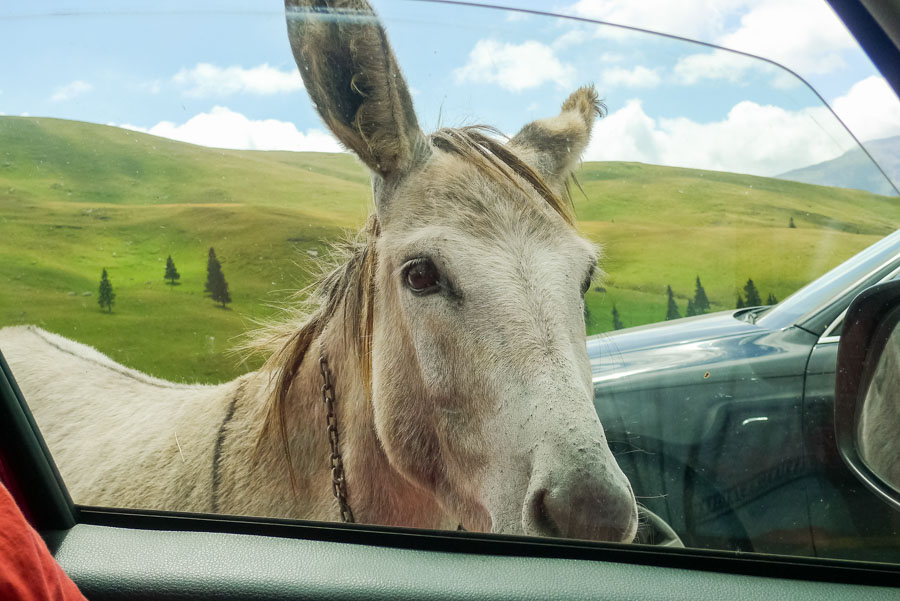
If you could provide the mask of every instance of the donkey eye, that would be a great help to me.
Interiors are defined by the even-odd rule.
[[[590,288],[590,287],[596,268],[592,265],[585,279],[582,284],[581,288],[581,292],[582,296],[586,294]]]
[[[440,281],[440,277],[436,267],[430,259],[419,259],[412,263],[406,270],[405,278],[407,286],[414,292],[420,293],[436,289]]]

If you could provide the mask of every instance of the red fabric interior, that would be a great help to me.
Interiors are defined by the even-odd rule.
[[[84,597],[54,559],[40,536],[26,520],[9,491],[0,485],[0,599],[21,601],[68,600],[84,601]],[[9,470],[1,468],[4,479],[9,477]]]
[[[11,469],[9,468],[7,459],[4,453],[0,449],[0,482],[8,491],[30,525],[34,527],[34,522],[33,517],[27,505],[23,492],[19,483]]]

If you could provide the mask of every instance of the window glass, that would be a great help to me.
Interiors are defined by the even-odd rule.
[[[377,2],[378,18],[363,10],[333,14],[292,6],[279,3],[136,3],[125,9],[96,4],[76,11],[26,5],[0,8],[0,53],[7,57],[0,86],[0,327],[0,343],[76,503],[468,530],[900,562],[900,517],[856,481],[834,449],[832,412],[836,346],[815,343],[858,291],[900,265],[900,211],[890,163],[876,164],[823,100],[823,93],[857,137],[890,158],[900,142],[898,103],[843,29],[822,26],[826,40],[808,40],[789,66],[814,73],[819,93],[775,62],[666,36],[567,17],[444,4]],[[570,13],[661,30],[781,59],[779,48],[760,48],[750,25],[773,16],[752,3],[723,13],[701,31],[630,22],[621,14],[592,14],[581,1]]]

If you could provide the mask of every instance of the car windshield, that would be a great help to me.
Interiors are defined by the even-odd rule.
[[[0,86],[0,345],[74,501],[81,505],[282,518],[649,544],[900,563],[900,518],[866,495],[832,446],[835,346],[796,324],[856,290],[899,252],[897,191],[856,139],[892,158],[900,155],[900,102],[824,2],[799,15],[791,3],[729,3],[721,18],[677,3],[654,8],[709,45],[591,20],[641,27],[629,15],[652,17],[642,2],[604,13],[605,3],[577,2],[559,16],[448,3],[379,1],[356,10],[330,12],[300,0],[202,2],[197,8],[141,0],[111,11],[105,2],[79,11],[58,0],[0,7],[0,55],[5,56]],[[782,59],[823,82],[818,92],[772,59]],[[804,35],[784,33],[784,22],[798,24]]]
[[[864,250],[774,306],[765,310],[756,317],[755,321],[763,325],[779,328],[801,321],[806,317],[813,315],[842,298],[846,298],[845,306],[861,288],[878,280],[878,274],[887,275],[884,271],[892,269],[900,260],[900,229],[872,246]]]

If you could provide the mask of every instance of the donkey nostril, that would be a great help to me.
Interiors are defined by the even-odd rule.
[[[563,488],[541,489],[535,492],[529,501],[530,524],[531,528],[526,528],[526,534],[618,542],[631,542],[634,537],[636,525],[636,506],[630,494],[615,495],[608,491],[595,495],[595,491],[583,490],[579,487],[574,490]]]
[[[533,494],[529,503],[527,520],[529,527],[525,527],[526,534],[540,536],[561,536],[561,532],[548,505],[549,492],[545,489],[540,489]]]
[[[531,501],[531,510],[532,518],[540,522],[547,519],[546,508],[544,501],[546,494],[546,490],[541,489],[534,494]]]
[[[549,536],[570,537],[576,536],[572,523],[573,515],[573,509],[571,502],[567,495],[563,494],[559,491],[546,491],[542,498],[542,505],[545,518],[545,526],[553,533]]]

